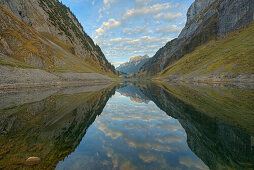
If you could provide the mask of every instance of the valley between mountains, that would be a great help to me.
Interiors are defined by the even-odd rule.
[[[158,50],[154,56],[150,57],[146,55],[131,58],[130,62],[123,64],[115,69],[115,68],[106,58],[100,47],[85,33],[82,26],[69,8],[57,0],[11,0],[0,0],[0,16],[1,20],[0,27],[0,89],[9,88],[53,86],[76,84],[89,84],[113,82],[119,80],[119,75],[126,74],[133,75],[137,78],[142,79],[156,79],[168,81],[218,82],[234,82],[253,83],[254,77],[254,25],[253,21],[254,17],[254,0],[195,0],[187,12],[187,21],[185,26],[178,37],[167,43],[165,46]]]

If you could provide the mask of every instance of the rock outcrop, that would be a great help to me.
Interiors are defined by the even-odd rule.
[[[254,0],[196,0],[191,6],[188,11],[187,16],[187,20],[186,24],[184,28],[181,32],[177,39],[175,39],[168,43],[162,48],[147,62],[144,65],[140,70],[141,72],[145,72],[149,75],[155,75],[162,71],[180,59],[184,56],[196,50],[199,46],[203,45],[208,42],[214,40],[218,40],[223,38],[231,32],[244,26],[253,21],[254,17]]]
[[[148,61],[149,57],[150,56],[146,55],[144,56],[138,56],[130,58],[130,61],[122,64],[118,67],[115,69],[117,70],[124,73],[131,74],[137,73],[142,66],[144,65],[144,63]]]
[[[1,19],[0,28],[0,64],[5,66],[40,69],[44,71],[62,73],[73,73],[71,72],[87,73],[115,74],[116,72],[114,66],[109,63],[98,45],[94,44],[93,40],[84,32],[83,28],[75,16],[70,10],[70,9],[57,0],[2,0],[0,3],[0,15]]]

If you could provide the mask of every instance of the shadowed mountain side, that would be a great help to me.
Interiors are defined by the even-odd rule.
[[[13,0],[11,1],[5,0],[0,1],[0,12],[3,21],[0,25],[1,32],[0,39],[1,39],[0,44],[5,45],[1,50],[3,54],[24,62],[34,67],[45,68],[52,71],[72,71],[76,72],[93,70],[94,71],[109,72],[114,73],[115,71],[114,67],[109,63],[98,45],[94,44],[93,40],[85,33],[82,26],[69,8],[57,0]]]
[[[114,66],[109,63],[105,57],[99,46],[95,44],[91,38],[84,32],[83,28],[75,16],[70,9],[57,0],[2,0],[0,3],[0,19],[1,17],[0,30],[0,88],[15,88],[36,86],[63,85],[76,84],[82,82],[92,82],[92,84],[99,82],[110,82],[114,81],[112,77],[117,78]]]
[[[209,90],[209,87],[189,86],[162,84],[159,86],[155,84],[150,84],[147,88],[143,88],[141,91],[161,109],[171,116],[177,119],[186,131],[188,137],[187,141],[190,148],[199,158],[203,160],[210,169],[253,169],[254,165],[254,148],[253,144],[254,140],[254,129],[253,125],[254,119],[253,109],[251,103],[251,97],[253,97],[253,91],[246,92],[247,96],[241,96],[242,92],[247,89],[224,88],[214,87]],[[234,106],[232,101],[239,104],[239,106]],[[230,105],[234,109],[228,109]],[[193,104],[189,103],[191,100]],[[206,89],[207,93],[203,90]]]
[[[15,168],[34,169],[54,169],[57,163],[73,152],[85,134],[88,128],[94,121],[97,116],[100,115],[108,100],[115,93],[115,85],[110,86],[102,89],[97,87],[93,90],[89,91],[78,89],[75,94],[75,88],[69,89],[63,89],[50,96],[45,96],[45,98],[39,101],[35,99],[27,100],[29,103],[16,106],[11,106],[0,111],[0,169],[4,168],[17,169]],[[31,166],[26,160],[28,158],[33,156],[40,157],[41,161],[39,164]],[[19,98],[19,94],[17,94],[17,98]]]

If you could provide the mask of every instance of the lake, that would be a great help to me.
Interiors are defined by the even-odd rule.
[[[0,169],[95,169],[185,169],[197,170],[202,169],[254,169],[254,88],[241,85],[218,85],[153,82],[123,82],[119,84],[89,86],[35,89],[24,89],[16,91],[0,92]],[[28,161],[28,157],[37,157],[40,161]]]

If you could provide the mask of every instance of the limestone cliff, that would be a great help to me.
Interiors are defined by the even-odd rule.
[[[118,67],[116,69],[121,72],[123,72],[129,74],[133,74],[138,72],[141,67],[142,67],[144,63],[148,61],[149,57],[150,56],[147,55],[143,56],[138,56],[130,58],[130,61],[122,64]]]
[[[170,66],[184,56],[193,52],[200,46],[212,41],[217,41],[223,39],[228,36],[231,32],[240,28],[252,22],[254,18],[254,0],[196,0],[191,6],[188,11],[187,16],[187,20],[186,24],[184,28],[181,32],[177,39],[175,39],[168,43],[162,48],[147,62],[144,65],[141,69],[141,72],[144,72],[148,75],[152,76],[157,74],[160,72],[167,72]],[[223,48],[225,51],[230,50],[228,47]],[[241,53],[247,50],[242,48]],[[237,43],[240,45],[240,42]],[[248,47],[251,49],[251,46]],[[173,74],[176,75],[177,73]]]
[[[53,73],[68,73],[72,72],[85,73],[115,74],[114,66],[109,63],[98,45],[94,44],[93,40],[86,34],[75,16],[70,10],[70,9],[57,0],[0,0],[0,15],[1,19],[0,28],[0,55],[1,57],[0,64],[6,66],[29,68],[38,68]]]

